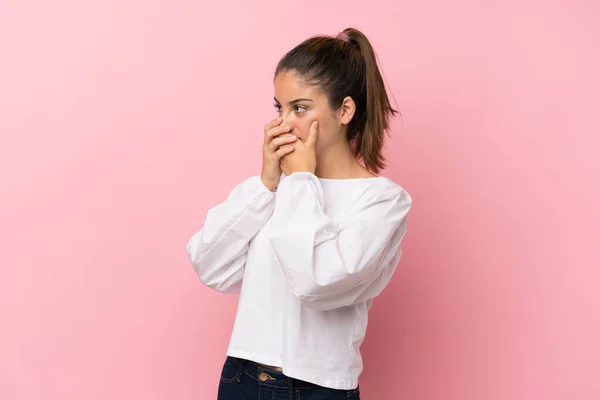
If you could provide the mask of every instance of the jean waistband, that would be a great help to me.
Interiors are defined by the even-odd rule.
[[[248,360],[232,357],[229,358],[233,359],[242,369],[243,373],[255,380],[261,385],[279,388],[286,388],[301,389],[309,389],[322,388],[321,386],[293,378],[288,377],[280,371],[270,368],[262,366],[254,362]]]

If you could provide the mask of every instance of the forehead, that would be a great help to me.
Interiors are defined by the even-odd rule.
[[[292,101],[298,98],[307,98],[315,100],[321,100],[325,95],[320,91],[318,87],[306,84],[295,72],[286,71],[277,75],[274,81],[274,90],[276,99],[281,103]]]

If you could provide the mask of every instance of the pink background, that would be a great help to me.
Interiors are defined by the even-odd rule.
[[[186,258],[185,245],[190,235],[201,227],[206,209],[220,201],[237,182],[259,171],[262,127],[272,116],[272,72],[280,55],[307,37],[319,33],[335,34],[350,24],[364,30],[374,44],[404,120],[395,122],[387,153],[391,162],[384,174],[405,186],[415,199],[403,261],[391,285],[374,306],[364,351],[366,369],[361,383],[365,399],[600,399],[600,213],[599,209],[600,63],[600,7],[596,1],[440,1],[288,1],[237,2],[147,1],[3,0],[0,4],[0,398],[36,400],[153,399],[214,399],[237,300],[202,287]]]

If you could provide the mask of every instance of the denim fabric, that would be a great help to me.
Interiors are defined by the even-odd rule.
[[[287,377],[281,372],[268,368],[263,367],[255,363],[249,361],[231,357],[227,357],[222,371],[217,400],[361,400],[358,388],[354,390],[338,390],[326,388],[317,385]]]

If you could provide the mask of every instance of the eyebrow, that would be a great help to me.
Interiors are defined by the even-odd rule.
[[[288,103],[289,105],[293,105],[299,102],[305,101],[312,102],[314,101],[312,99],[304,98],[299,98],[294,100],[293,100]],[[280,102],[274,97],[275,102],[278,104],[280,104]]]

